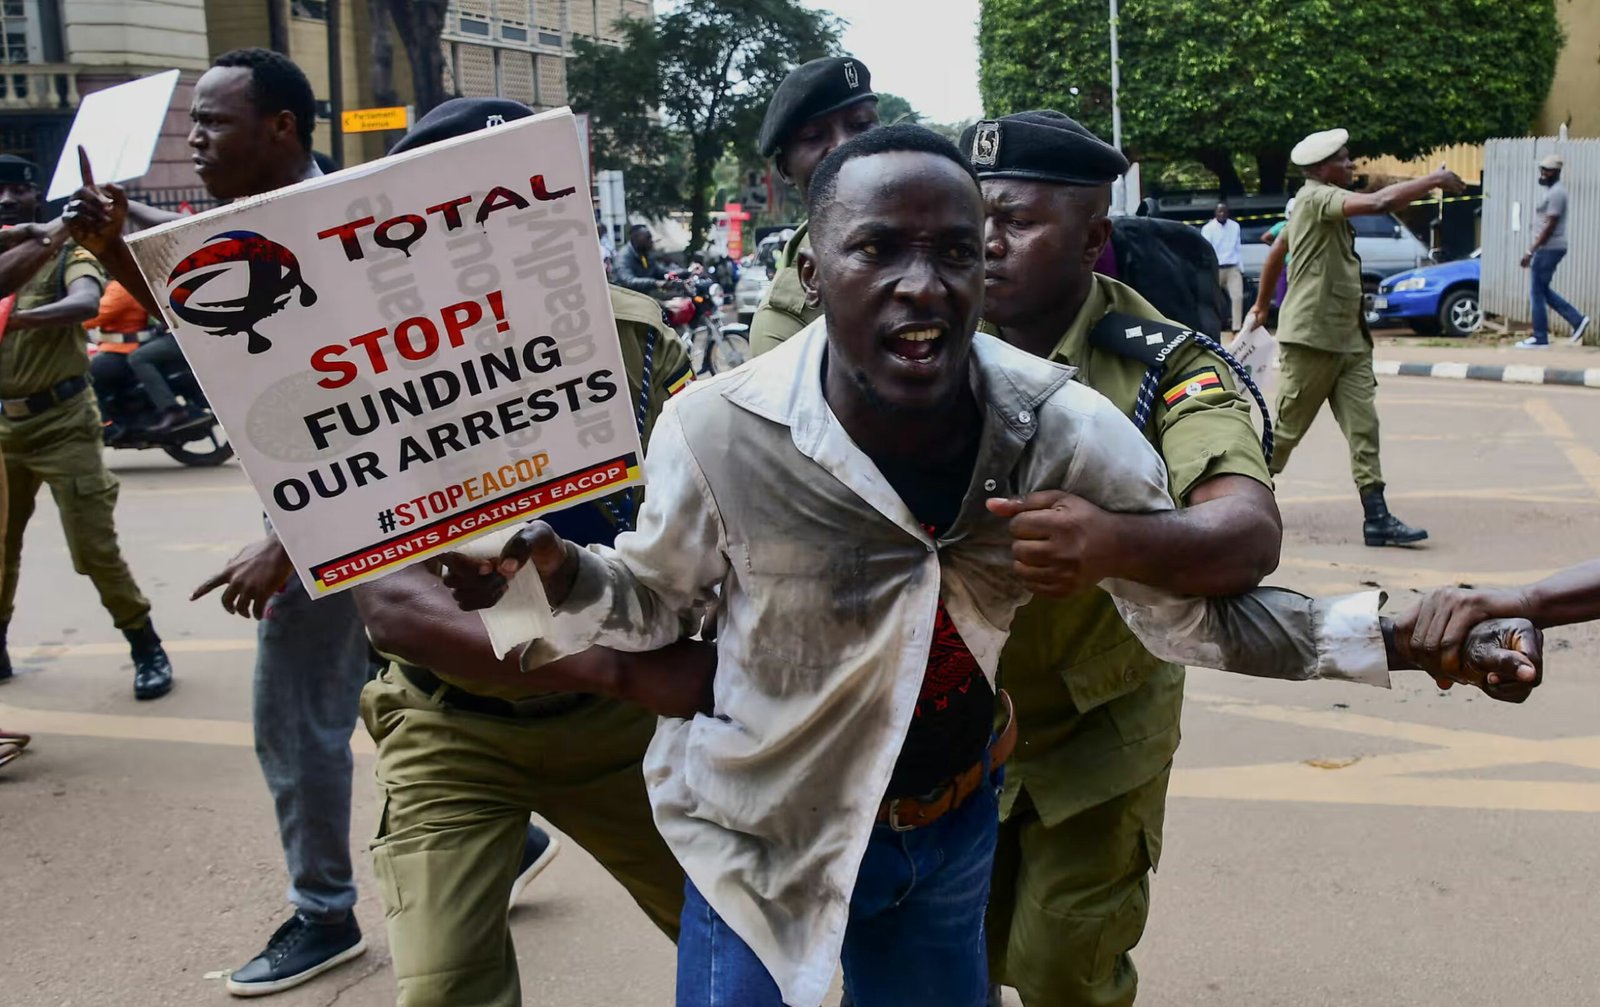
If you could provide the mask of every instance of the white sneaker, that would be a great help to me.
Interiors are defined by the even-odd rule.
[[[1586,315],[1577,326],[1569,340],[1570,344],[1575,345],[1580,344],[1591,322],[1591,317]]]
[[[1549,341],[1538,341],[1531,337],[1515,343],[1513,348],[1518,349],[1546,349],[1550,347]]]

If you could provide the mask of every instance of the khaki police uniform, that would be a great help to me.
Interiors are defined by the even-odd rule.
[[[1310,178],[1296,196],[1295,208],[1285,232],[1291,252],[1287,293],[1279,314],[1279,387],[1272,472],[1283,472],[1292,453],[1326,401],[1347,442],[1353,479],[1361,491],[1382,484],[1372,338],[1364,318],[1360,263],[1354,249],[1354,230],[1342,209],[1352,193]]]
[[[75,571],[89,576],[118,629],[141,627],[147,620],[151,605],[138,588],[120,552],[113,518],[120,485],[103,462],[103,423],[88,382],[87,335],[80,324],[17,330],[0,335],[0,447],[9,491],[5,503],[4,583],[0,587],[0,626],[9,623],[14,613],[23,537],[41,487],[48,486],[55,501]],[[61,300],[73,282],[90,277],[103,289],[106,274],[88,251],[69,241],[56,258],[17,291],[16,312],[36,308]]]
[[[823,307],[806,303],[806,293],[799,278],[798,259],[800,251],[809,248],[808,225],[803,223],[786,244],[778,261],[775,276],[749,327],[752,355],[760,355],[792,337],[817,318],[823,315]]]
[[[378,748],[376,773],[382,810],[373,852],[401,1002],[409,1007],[513,1007],[521,1002],[518,968],[508,926],[506,897],[518,869],[529,813],[537,812],[576,841],[616,878],[658,927],[675,939],[684,891],[684,875],[655,828],[642,776],[641,761],[655,730],[656,716],[636,705],[598,696],[542,693],[533,688],[499,691],[471,682],[451,682],[446,674],[395,663],[361,693],[362,719]],[[640,403],[649,347],[649,382],[642,424],[647,435],[668,399],[693,378],[688,356],[652,298],[612,286],[610,293],[634,404]],[[607,521],[616,516],[600,503],[589,503]]]
[[[1018,612],[1000,662],[1000,681],[1015,700],[1020,742],[1007,772],[988,923],[992,977],[1019,990],[1027,1007],[1103,1007],[1133,1003],[1137,977],[1129,952],[1142,936],[1149,905],[1148,874],[1159,862],[1167,786],[1178,739],[1185,670],[1152,657],[1121,620],[1108,594],[1096,589],[1068,599],[1037,598]],[[1167,463],[1172,495],[1181,506],[1197,484],[1222,475],[1242,475],[1272,485],[1249,406],[1226,363],[1190,342],[1170,353],[1145,432]],[[1181,331],[1129,287],[1097,274],[1086,303],[1050,358],[1079,368],[1077,377],[1131,416],[1150,364],[1130,352],[1151,345],[1147,337]]]

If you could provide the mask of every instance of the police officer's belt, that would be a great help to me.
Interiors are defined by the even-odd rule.
[[[553,716],[575,710],[593,701],[595,696],[577,693],[557,693],[515,701],[478,695],[451,685],[426,669],[409,665],[396,665],[399,671],[414,688],[439,700],[446,708],[483,715],[512,719],[526,719]]]
[[[67,379],[44,391],[21,398],[4,400],[0,405],[5,417],[11,419],[25,419],[35,416],[76,397],[88,387],[88,380],[83,376]]]
[[[900,798],[882,801],[875,822],[899,833],[925,827],[958,808],[982,786],[986,785],[990,775],[1009,760],[1015,749],[1018,733],[1017,722],[1013,703],[1008,693],[1002,689],[998,696],[1006,716],[1006,723],[990,744],[984,758],[922,798]]]

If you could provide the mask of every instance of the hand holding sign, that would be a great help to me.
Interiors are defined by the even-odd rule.
[[[77,191],[63,213],[69,232],[78,243],[102,261],[108,257],[111,247],[121,239],[128,215],[128,203],[125,191],[114,183],[96,185],[87,152],[81,145],[77,148],[80,170],[84,183]]]

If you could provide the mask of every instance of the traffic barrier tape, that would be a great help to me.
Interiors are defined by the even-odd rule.
[[[1420,199],[1409,205],[1414,207],[1484,199],[1483,194],[1474,194],[1437,199]],[[1283,213],[1273,214],[1234,215],[1229,218],[1236,221],[1279,220],[1285,219]],[[1213,218],[1207,217],[1202,219],[1180,221],[1199,228]]]

